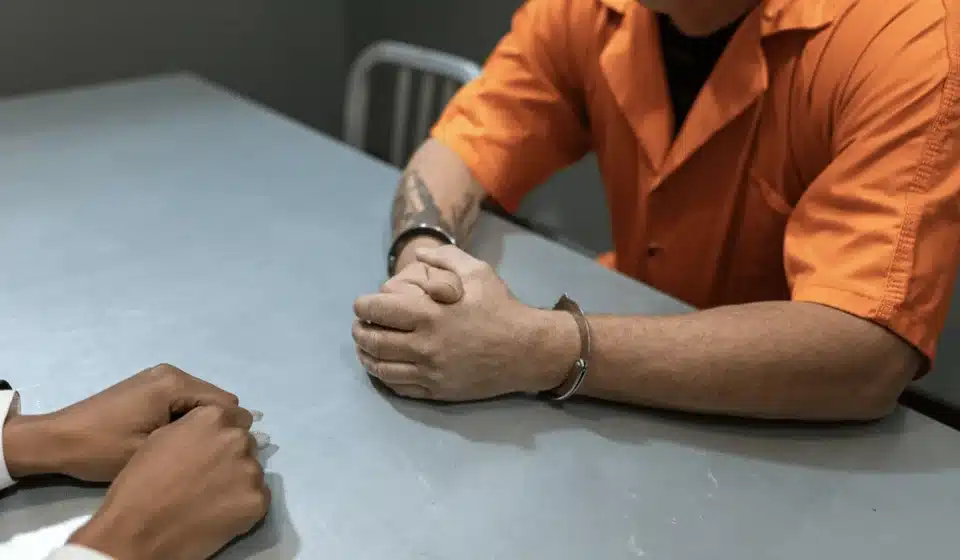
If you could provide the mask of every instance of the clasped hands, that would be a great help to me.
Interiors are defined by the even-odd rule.
[[[491,266],[454,246],[417,250],[416,259],[383,285],[378,293],[359,297],[354,304],[355,318],[352,328],[358,359],[367,371],[401,396],[440,401],[472,401],[514,393],[548,390],[560,384],[568,367],[550,363],[550,356],[541,356],[544,338],[549,336],[552,318],[549,312],[524,305],[516,299]]]
[[[116,558],[160,559],[171,558],[193,559],[208,558],[231,539],[248,531],[266,515],[271,496],[256,451],[260,442],[250,429],[257,415],[239,405],[238,397],[165,363],[143,371],[87,399],[53,413],[38,415],[14,415],[6,421],[2,434],[6,466],[14,479],[43,474],[61,474],[86,481],[111,483],[102,508],[69,540]]]

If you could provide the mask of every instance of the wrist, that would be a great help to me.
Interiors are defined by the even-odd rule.
[[[425,235],[415,236],[404,242],[397,252],[397,258],[395,272],[398,273],[403,270],[406,266],[416,261],[416,250],[423,248],[429,249],[439,247],[447,244],[434,236],[423,234]]]
[[[59,444],[60,436],[51,415],[21,415],[10,418],[5,424],[2,432],[4,457],[8,471],[13,479],[17,479],[36,475],[57,473],[63,447]]]
[[[148,544],[149,540],[144,533],[146,526],[142,518],[135,512],[128,511],[115,515],[112,508],[106,504],[87,523],[79,529],[68,539],[68,543],[88,548],[106,555],[116,560],[149,560],[154,557],[159,558]]]
[[[524,377],[527,386],[525,391],[536,393],[556,389],[567,382],[573,367],[580,356],[581,343],[579,330],[575,319],[566,311],[547,310],[531,308],[530,316],[524,328],[530,337],[521,343],[523,350],[523,363],[528,364]]]

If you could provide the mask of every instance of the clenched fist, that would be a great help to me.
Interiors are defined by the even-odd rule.
[[[257,443],[249,432],[253,418],[248,411],[235,407],[226,409],[215,406],[202,406],[192,410],[182,418],[148,436],[132,459],[111,485],[103,505],[96,515],[70,539],[71,543],[97,550],[119,560],[202,560],[208,558],[233,539],[250,531],[267,513],[271,495],[256,455]]]

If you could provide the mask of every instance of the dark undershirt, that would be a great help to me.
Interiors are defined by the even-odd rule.
[[[742,18],[708,36],[700,37],[691,37],[683,34],[672,22],[668,16],[658,14],[657,19],[667,81],[674,114],[674,138],[678,134],[698,95],[723,52],[741,22]]]

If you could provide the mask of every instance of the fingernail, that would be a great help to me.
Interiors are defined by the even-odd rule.
[[[266,432],[254,431],[250,433],[254,437],[258,449],[261,449],[265,447],[270,444],[271,440],[270,436]]]
[[[250,410],[254,422],[257,422],[263,419],[263,413],[259,411],[255,410]]]

